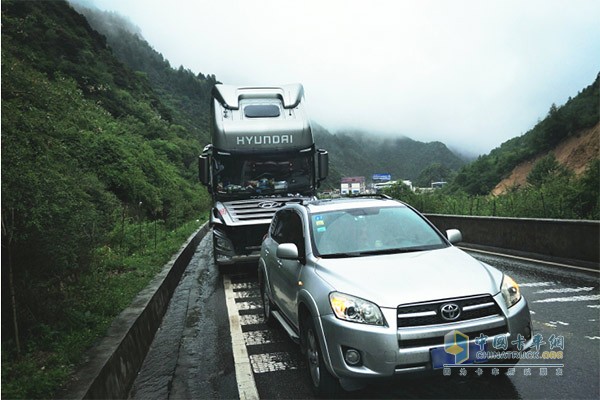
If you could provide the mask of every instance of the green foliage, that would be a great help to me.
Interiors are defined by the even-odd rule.
[[[535,125],[535,127],[523,135],[509,140],[493,150],[487,155],[481,156],[473,162],[462,167],[448,189],[454,192],[464,191],[472,195],[483,195],[487,194],[520,163],[534,157],[539,154],[543,154],[554,148],[559,142],[583,129],[593,127],[600,119],[600,73],[593,83],[582,91],[574,98],[569,100],[565,105],[558,107],[554,104],[550,107],[547,117]]]

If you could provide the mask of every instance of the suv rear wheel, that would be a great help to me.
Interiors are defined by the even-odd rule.
[[[303,344],[309,373],[315,394],[320,397],[331,397],[340,393],[341,387],[338,379],[336,378],[328,371],[323,359],[322,347],[319,342],[314,323],[312,318],[309,314],[304,320],[302,332],[301,343]]]

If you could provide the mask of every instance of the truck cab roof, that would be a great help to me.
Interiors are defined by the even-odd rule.
[[[315,145],[308,117],[304,107],[304,90],[302,84],[295,84],[276,86],[254,87],[240,87],[218,84],[213,88],[213,122],[212,126],[213,144],[216,149],[223,152],[238,153],[247,153],[271,151],[292,151],[310,149]]]

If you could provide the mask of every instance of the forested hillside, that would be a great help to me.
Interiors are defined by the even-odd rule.
[[[502,179],[506,178],[519,163],[545,153],[557,146],[562,140],[577,134],[584,129],[593,127],[599,121],[600,105],[600,74],[593,83],[582,91],[575,97],[569,100],[562,106],[552,105],[546,117],[535,125],[533,129],[522,135],[509,140],[486,155],[481,156],[476,160],[461,169],[454,180],[449,190],[454,191],[464,191],[470,195],[488,194]]]
[[[201,150],[200,135],[207,137],[205,126],[188,129],[188,121],[175,104],[164,100],[165,94],[154,88],[147,75],[134,71],[115,58],[104,37],[92,29],[85,18],[63,1],[2,1],[2,383],[2,397],[49,397],[65,378],[79,354],[157,271],[191,231],[173,240],[176,247],[163,249],[168,258],[147,259],[169,244],[169,238],[187,221],[194,221],[204,215],[210,203],[205,190],[197,181],[197,157]],[[196,76],[195,80],[209,93],[215,78]],[[151,236],[154,251],[145,250]],[[200,101],[207,101],[206,93]]]
[[[203,145],[210,142],[209,127],[209,118],[210,98],[212,86],[217,83],[215,75],[196,74],[182,66],[176,69],[145,40],[137,27],[118,14],[85,7],[74,3],[74,7],[86,17],[93,29],[105,36],[108,45],[116,58],[138,74],[147,78],[156,94],[164,104],[168,106],[178,123],[182,124],[193,138]]]

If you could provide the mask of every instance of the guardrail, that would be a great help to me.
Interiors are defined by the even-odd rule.
[[[208,223],[205,224],[191,235],[179,251],[153,280],[148,287],[138,294],[129,307],[114,320],[105,337],[86,355],[89,361],[77,371],[71,384],[64,395],[59,397],[79,399],[109,399],[126,398],[151,344],[172,296],[200,241],[209,230]]]
[[[511,252],[539,255],[541,259],[551,258],[570,261],[600,270],[600,221],[584,220],[565,220],[491,217],[426,214],[427,218],[443,232],[447,229],[455,228],[461,231],[464,243],[487,247],[502,249]]]

